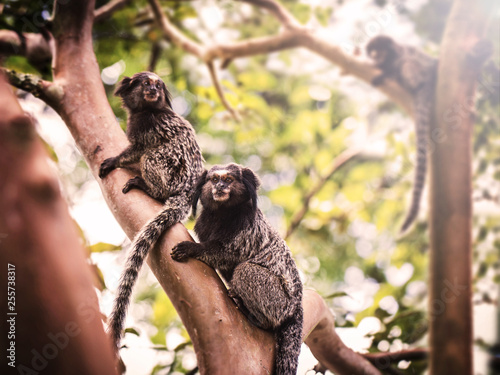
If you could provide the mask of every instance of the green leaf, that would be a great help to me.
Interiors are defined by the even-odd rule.
[[[330,7],[317,7],[314,12],[317,19],[320,24],[324,27],[326,27],[330,18],[330,16],[332,12],[332,8]]]
[[[124,330],[125,333],[129,333],[133,334],[137,336],[140,336],[139,332],[134,328],[130,328],[130,327]]]
[[[349,295],[345,292],[335,292],[335,293],[328,295],[322,298],[327,299],[333,299],[335,298],[348,296]]]
[[[89,247],[91,253],[99,253],[109,251],[117,251],[122,249],[122,246],[118,245],[108,244],[110,243],[99,242]]]

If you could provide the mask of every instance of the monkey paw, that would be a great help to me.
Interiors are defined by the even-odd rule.
[[[110,172],[116,168],[116,158],[112,157],[112,158],[105,159],[101,165],[99,171],[99,176],[101,179],[107,176]]]
[[[199,245],[193,242],[188,241],[184,241],[179,243],[172,249],[171,254],[172,259],[178,262],[182,262],[185,261],[193,255],[197,246],[199,246]]]
[[[129,179],[122,189],[122,193],[125,194],[129,192],[131,190],[135,188],[141,188],[141,182],[143,182],[142,178],[138,177],[134,177],[136,178]]]
[[[227,290],[228,294],[228,295],[230,298],[234,298],[238,297],[237,293],[231,288]]]

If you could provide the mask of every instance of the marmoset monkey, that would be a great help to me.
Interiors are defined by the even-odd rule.
[[[131,144],[117,156],[104,160],[100,168],[99,177],[103,178],[116,168],[125,168],[138,162],[141,175],[131,179],[127,182],[122,191],[126,193],[132,189],[139,189],[164,204],[164,209],[143,228],[133,241],[133,247],[122,275],[109,322],[109,328],[114,346],[118,348],[133,286],[146,256],[164,231],[174,224],[185,219],[189,213],[196,182],[203,171],[201,151],[195,139],[195,133],[190,123],[172,111],[170,95],[165,83],[156,74],[149,72],[136,73],[132,78],[124,77],[114,94],[122,98],[124,106],[128,113],[127,136]]]
[[[383,84],[385,79],[390,78],[395,80],[412,95],[415,111],[415,121],[417,148],[416,166],[411,206],[400,231],[406,231],[418,215],[421,197],[424,189],[427,167],[427,148],[431,111],[434,99],[438,60],[429,56],[413,47],[398,44],[392,38],[385,36],[378,36],[370,40],[366,48],[368,56],[373,59],[376,67],[383,72],[372,80],[372,84],[376,86]]]
[[[296,265],[285,242],[271,226],[257,206],[257,191],[260,183],[253,171],[235,164],[224,166],[215,166],[204,172],[196,186],[193,202],[193,214],[200,199],[203,209],[195,225],[195,231],[201,243],[181,242],[172,251],[172,258],[177,261],[184,261],[190,258],[198,259],[218,270],[229,286],[229,295],[252,324],[260,328],[273,331],[276,339],[276,357],[275,374],[280,375],[295,375],[302,341],[303,314],[302,299],[303,288]]]

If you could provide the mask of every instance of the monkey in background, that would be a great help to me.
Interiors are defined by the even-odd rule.
[[[430,119],[434,99],[438,60],[429,56],[413,47],[398,44],[391,38],[387,36],[378,36],[370,40],[366,48],[367,54],[374,61],[375,66],[383,72],[372,80],[372,85],[377,86],[383,84],[386,79],[394,79],[406,90],[412,95],[415,112],[415,119],[417,155],[412,199],[409,211],[401,228],[401,232],[405,232],[416,218],[419,212],[420,202],[425,183],[427,168],[427,144],[429,135]]]
[[[145,258],[165,230],[186,218],[190,210],[195,185],[197,180],[203,171],[201,151],[195,139],[195,133],[190,123],[172,111],[170,93],[160,77],[150,72],[136,73],[132,78],[124,77],[114,94],[122,98],[123,104],[128,113],[127,134],[130,145],[117,156],[106,159],[100,166],[99,177],[104,178],[115,168],[126,168],[138,162],[141,175],[131,179],[124,186],[122,192],[126,193],[132,189],[138,189],[164,204],[163,210],[154,218],[146,224],[135,238],[121,278],[108,326],[115,350],[119,348],[125,318],[133,287]]]
[[[285,242],[271,226],[257,206],[257,191],[260,184],[258,177],[249,169],[233,163],[226,166],[215,166],[204,172],[196,186],[193,202],[193,214],[195,214],[198,200],[200,200],[203,208],[194,229],[201,243],[185,241],[174,247],[171,254],[174,260],[179,261],[195,258],[218,270],[229,286],[228,294],[251,323],[260,328],[273,331],[276,339],[276,355],[275,374],[280,375],[289,375],[296,374],[298,361],[302,340],[303,314],[302,299],[303,288],[296,265]]]

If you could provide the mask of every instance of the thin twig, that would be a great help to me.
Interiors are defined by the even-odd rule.
[[[301,28],[303,27],[288,10],[279,3],[273,0],[240,0],[240,1],[249,3],[258,7],[263,8],[269,11],[272,15],[276,17],[284,27],[289,28]]]
[[[150,62],[149,60],[148,70],[152,72],[156,70],[155,69],[162,51],[162,49],[159,42],[154,42],[151,49]]]
[[[94,11],[94,22],[101,22],[111,17],[113,13],[123,8],[129,4],[132,0],[112,0]]]
[[[356,148],[352,148],[344,151],[335,158],[331,164],[327,172],[303,198],[303,204],[300,210],[293,215],[285,236],[286,240],[293,233],[300,224],[309,209],[310,201],[324,186],[329,179],[343,166],[348,162],[360,154],[361,150]]]
[[[159,0],[148,0],[149,3],[153,11],[156,20],[163,32],[166,37],[174,44],[184,50],[202,59],[204,52],[204,47],[196,42],[187,37],[174,25],[170,21],[164,14],[158,1]]]
[[[241,118],[239,114],[230,104],[227,100],[224,93],[219,80],[217,74],[216,70],[212,61],[206,62],[214,86],[222,104],[228,111],[237,122],[241,122]]]
[[[212,58],[207,59],[205,56],[205,48],[201,45],[188,38],[174,26],[162,11],[158,0],[149,0],[150,5],[152,8],[157,22],[160,26],[165,36],[173,43],[179,47],[205,61],[207,66],[214,86],[222,104],[237,122],[241,121],[241,118],[238,113],[230,104],[227,100],[224,93],[218,78],[216,70],[214,66]]]
[[[63,95],[62,88],[49,81],[46,81],[37,76],[31,74],[19,73],[13,70],[4,68],[0,68],[0,72],[3,72],[6,76],[10,84],[15,87],[30,93],[34,96],[41,99],[48,104],[54,107],[58,105]]]

